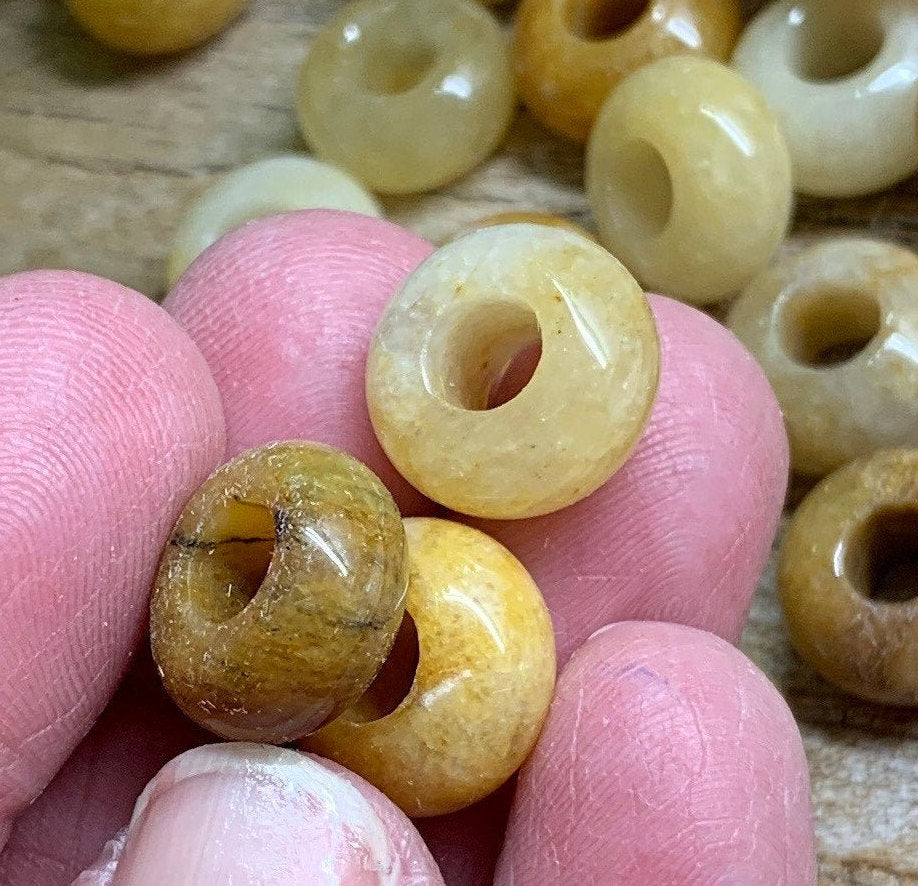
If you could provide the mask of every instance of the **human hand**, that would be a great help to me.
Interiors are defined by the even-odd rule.
[[[480,524],[520,557],[544,592],[556,626],[560,666],[568,660],[540,743],[521,776],[496,883],[804,884],[815,880],[806,771],[798,732],[775,690],[735,650],[708,634],[669,625],[632,622],[594,631],[625,619],[680,621],[737,640],[782,504],[788,457],[780,415],[758,368],[726,331],[695,310],[656,296],[652,301],[663,348],[661,388],[650,428],[629,463],[604,488],[574,507],[537,520]],[[12,529],[39,534],[48,524],[29,515],[58,515],[57,536],[86,536],[84,571],[72,575],[64,619],[55,611],[56,585],[17,579],[49,561],[46,547],[21,545],[0,596],[8,607],[0,800],[7,827],[58,768],[109,696],[143,620],[145,597],[170,520],[201,478],[222,457],[220,415],[205,373],[177,332],[152,305],[117,311],[120,326],[86,301],[73,316],[30,310],[44,277],[28,274],[0,284],[0,310],[17,323],[27,316],[42,359],[66,368],[67,379],[33,372],[33,392],[8,391],[25,369],[15,337],[0,346],[0,423],[48,427],[47,438],[32,438],[26,456],[0,424],[0,457],[8,465],[0,492]],[[430,250],[423,242],[381,222],[313,214],[259,222],[223,240],[192,269],[167,304],[204,353],[224,400],[231,454],[274,438],[306,437],[342,446],[364,460],[389,483],[406,514],[431,507],[395,476],[380,454],[360,403],[363,357],[370,331],[389,292]],[[84,884],[336,882],[436,883],[438,875],[414,828],[389,802],[354,776],[272,751],[257,765],[250,750],[195,750],[156,776],[149,805],[135,815],[117,872],[86,874]],[[141,787],[170,756],[209,740],[171,708],[143,656],[103,716],[34,805],[20,817],[0,865],[0,883],[66,883],[125,821]],[[418,823],[450,883],[489,883],[506,816],[506,789],[469,812]],[[70,414],[85,425],[100,460],[67,487],[41,487],[27,516],[13,506],[53,454],[71,466]],[[101,325],[120,356],[88,401],[78,386],[91,352],[86,329]],[[66,294],[112,296],[107,283],[60,274],[53,285]],[[104,434],[88,420],[105,400],[118,418]],[[128,556],[111,556],[111,524],[137,537],[117,536]],[[114,491],[105,511],[89,511],[98,488]],[[63,322],[67,347],[51,350]],[[123,484],[131,464],[144,483]],[[138,342],[152,350],[147,363],[138,358]],[[139,375],[149,402],[136,399]],[[389,862],[402,873],[378,874]]]

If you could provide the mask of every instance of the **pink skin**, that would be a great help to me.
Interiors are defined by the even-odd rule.
[[[788,707],[772,684],[735,648],[711,634],[671,624],[628,622],[610,626],[597,634],[576,652],[561,675],[549,717],[536,749],[523,768],[495,885],[554,883],[563,886],[615,881],[616,886],[810,886],[816,882],[814,841],[807,768],[799,733]]]
[[[211,368],[224,402],[230,457],[247,448],[275,440],[308,439],[345,449],[375,471],[388,487],[405,515],[431,514],[432,504],[400,477],[385,456],[374,435],[364,401],[364,375],[367,344],[386,303],[409,273],[433,251],[429,243],[390,222],[355,214],[322,210],[292,213],[255,221],[221,239],[194,262],[163,303],[198,345]]]
[[[695,608],[730,635],[742,626],[761,552],[767,549],[783,492],[787,445],[772,396],[749,358],[730,335],[692,309],[655,296],[653,300],[664,348],[664,375],[652,429],[632,461],[616,480],[618,495],[590,514],[595,523],[585,528],[580,505],[555,516],[555,540],[546,537],[540,521],[533,521],[530,541],[522,523],[502,525],[527,565],[540,576],[555,618],[569,625],[562,651],[611,618],[696,616]],[[385,299],[378,288],[385,260],[361,254],[362,244],[372,239],[374,249],[395,254],[410,240],[419,261],[430,247],[391,225],[348,215],[321,213],[336,233],[325,241],[307,214],[256,222],[215,245],[192,268],[169,301],[173,311],[186,322],[217,374],[236,449],[276,436],[300,436],[343,445],[372,462],[382,455],[367,437],[366,415],[341,406],[362,394],[363,352]],[[22,882],[21,871],[41,870],[37,886],[65,884],[100,851],[101,837],[123,825],[139,788],[177,750],[199,740],[156,689],[139,678],[106,715],[52,785],[19,822],[7,853],[0,861],[0,884]],[[468,885],[489,882],[505,815],[500,802],[488,800],[479,810],[422,824],[448,883]],[[210,808],[214,821],[225,811],[235,789],[226,786],[205,801],[188,795],[177,810]],[[431,505],[401,485],[387,476],[401,502],[421,513]],[[657,568],[661,553],[657,523],[675,535],[666,570]],[[396,815],[395,833],[400,846],[416,846],[416,832]],[[566,566],[552,577],[549,563],[536,557],[547,542]],[[327,263],[328,275],[309,272],[300,250]],[[605,786],[582,791],[583,803],[606,804]],[[657,613],[636,592],[649,577]],[[574,750],[570,735],[558,749],[558,761],[568,760]],[[273,321],[253,339],[263,306]],[[601,574],[629,592],[610,593]],[[575,566],[580,579],[563,586],[566,572]],[[357,292],[374,291],[376,301],[351,298]],[[81,645],[71,645],[70,659],[87,654]],[[183,819],[191,835],[201,815]],[[286,292],[287,307],[273,301],[277,291]],[[556,815],[549,804],[542,804],[546,822]],[[707,524],[696,529],[682,524],[703,518]],[[624,557],[624,564],[611,570],[613,556]],[[23,688],[20,706],[34,703]],[[645,741],[666,743],[664,732]],[[160,834],[167,838],[171,827],[165,819]],[[373,269],[369,283],[363,276],[366,263]],[[303,324],[298,336],[287,332],[297,323]],[[402,255],[399,274],[411,269]],[[80,828],[73,827],[74,810],[79,810]],[[268,376],[288,372],[284,383]],[[521,839],[514,828],[507,846]],[[587,612],[581,618],[575,591]],[[69,747],[57,747],[61,760]]]
[[[146,620],[146,599],[160,553],[174,521],[188,497],[224,455],[225,431],[218,395],[203,358],[186,335],[165,312],[142,295],[111,282],[76,272],[31,272],[0,279],[0,531],[4,553],[0,590],[0,821],[0,846],[6,839],[13,819],[42,791],[101,712],[122,675]]]
[[[788,474],[788,445],[779,406],[760,368],[732,334],[703,313],[660,295],[650,297],[661,340],[662,366],[658,396],[648,429],[627,465],[596,493],[570,508],[530,521],[471,521],[507,546],[526,566],[545,595],[555,626],[559,666],[600,626],[625,619],[660,620],[700,627],[737,643],[746,619],[751,597],[768,555],[784,500]]]

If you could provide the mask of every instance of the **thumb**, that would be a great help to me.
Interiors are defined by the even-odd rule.
[[[442,886],[443,879],[417,833],[407,818],[377,791],[351,774],[325,765],[323,761],[288,749],[245,743],[200,746],[175,758],[158,773],[141,794],[128,827],[109,843],[96,865],[76,879],[74,886],[160,886],[164,883],[203,886],[231,883],[247,886],[290,886],[305,883],[348,883],[357,886]]]

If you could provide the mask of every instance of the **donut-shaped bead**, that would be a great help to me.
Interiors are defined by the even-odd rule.
[[[192,48],[210,39],[230,23],[247,4],[247,0],[196,0],[192,4],[181,0],[66,0],[68,7],[83,27],[98,41],[117,51],[138,55],[153,55],[177,52]]]
[[[800,191],[819,196],[844,197],[863,195],[886,188],[918,171],[918,7],[913,0],[783,0],[766,7],[748,26],[735,51],[733,65],[761,90],[782,124],[792,156],[795,186]]]
[[[170,288],[198,255],[225,234],[253,219],[295,210],[322,208],[349,211],[377,217],[382,215],[381,209],[373,197],[350,175],[330,165],[305,156],[288,155],[263,159],[241,167],[223,176],[206,190],[188,210],[177,232],[167,271],[167,283]]]
[[[351,709],[304,742],[304,747],[335,760],[373,783],[412,817],[450,813],[478,801],[504,783],[525,760],[536,741],[553,695],[555,675],[554,639],[550,617],[539,590],[518,560],[504,547],[480,531],[453,522],[429,518],[406,519],[409,577],[405,623],[393,655],[368,693]]]
[[[881,448],[918,445],[918,256],[892,244],[867,240],[835,239],[810,247],[798,254],[778,261],[751,283],[731,309],[727,324],[760,362],[783,409],[791,445],[792,465],[798,474],[819,477],[853,459]]]
[[[584,142],[608,93],[625,75],[662,56],[694,52],[727,62],[740,32],[741,18],[738,0],[555,0],[522,0],[518,9],[512,48],[514,68],[520,95],[535,117],[550,129],[577,141]]]
[[[787,234],[793,203],[789,154],[777,121],[758,92],[739,75],[717,62],[694,56],[676,56],[653,62],[629,76],[612,92],[603,107],[589,140],[586,164],[587,193],[603,243],[625,264],[644,286],[695,304],[715,302],[737,292],[772,256]]]
[[[475,516],[510,519],[549,513],[589,495],[623,464],[641,435],[655,397],[659,367],[659,342],[647,302],[638,284],[614,257],[594,242],[564,229],[532,225],[510,225],[480,229],[443,246],[411,275],[387,307],[371,343],[367,366],[367,398],[372,424],[383,449],[401,474],[428,497],[457,511]],[[516,358],[541,344],[541,356],[529,382],[511,399],[492,408],[492,394]]]
[[[589,232],[576,223],[565,217],[550,213],[534,211],[510,211],[487,216],[470,225],[455,236],[457,237],[482,228],[511,224],[534,224],[566,229],[589,239],[596,239]]]
[[[822,481],[799,506],[782,545],[778,577],[780,597],[791,641],[802,657],[825,678],[846,691],[875,702],[902,705],[918,705],[918,527],[918,450],[885,450],[848,464]]]
[[[367,468],[346,454],[313,443],[281,443],[247,451],[219,469],[194,495],[176,525],[161,564],[152,599],[150,624],[152,649],[166,689],[190,719],[226,738],[283,743],[314,731],[345,709],[369,687],[392,645],[402,618],[407,577],[403,527],[397,508],[385,487]]]
[[[392,194],[426,191],[444,185],[471,170],[496,148],[508,128],[515,105],[508,45],[494,17],[474,0],[360,0],[345,7],[314,39],[300,73],[297,102],[298,117],[304,137],[318,155],[350,171],[374,191]]]

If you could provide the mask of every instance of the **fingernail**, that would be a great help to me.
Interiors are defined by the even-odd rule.
[[[201,746],[174,759],[149,784],[138,801],[110,879],[86,880],[106,886],[161,886],[165,883],[204,886],[244,883],[248,886],[299,886],[305,882],[319,884],[396,884],[401,877],[400,860],[379,816],[359,792],[343,779],[297,751],[246,743]]]

